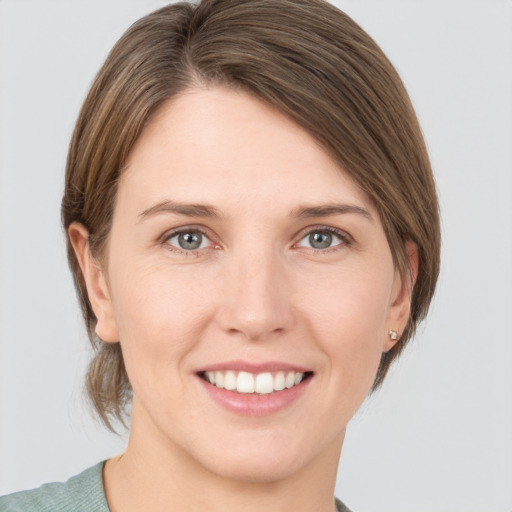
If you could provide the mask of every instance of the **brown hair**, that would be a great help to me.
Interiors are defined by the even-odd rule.
[[[417,280],[413,289],[410,319],[397,344],[383,355],[374,386],[380,385],[391,363],[414,333],[418,322],[426,315],[434,291],[439,269],[440,235],[438,208],[435,186],[422,134],[410,101],[398,74],[375,42],[348,16],[323,0],[203,0],[197,6],[183,2],[167,6],[137,21],[116,44],[97,76],[80,112],[69,149],[62,212],[64,229],[77,220],[88,229],[92,254],[101,255],[110,230],[118,180],[131,149],[149,119],[161,105],[179,92],[196,84],[215,84],[244,89],[271,105],[308,130],[372,199],[380,215],[396,266],[404,277],[410,274],[405,242],[411,240],[417,244],[419,260]],[[120,345],[101,342],[94,334],[96,321],[78,263],[68,236],[68,256],[90,339],[96,351],[87,375],[87,389],[95,407],[106,425],[112,429],[111,419],[121,419],[131,396],[131,389],[124,366]]]

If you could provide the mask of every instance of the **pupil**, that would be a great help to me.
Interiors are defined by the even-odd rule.
[[[330,247],[332,242],[332,234],[325,232],[316,232],[309,235],[309,240],[311,247],[318,249],[324,249]]]
[[[190,232],[188,233],[183,233],[179,235],[178,240],[179,244],[181,248],[189,250],[193,250],[199,248],[201,244],[202,240],[202,234],[195,232]]]

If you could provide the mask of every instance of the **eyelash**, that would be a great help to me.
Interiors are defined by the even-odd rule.
[[[295,247],[303,247],[311,251],[316,254],[324,254],[337,251],[344,247],[349,247],[354,244],[352,237],[344,231],[328,226],[311,226],[304,230],[299,234],[300,238],[292,245]],[[161,243],[166,246],[170,251],[179,253],[188,256],[199,256],[201,251],[215,249],[221,246],[212,240],[212,237],[207,235],[202,228],[194,227],[185,227],[164,234],[161,238]],[[173,238],[183,234],[192,234],[195,232],[210,241],[213,246],[187,250],[170,244],[169,241]],[[336,236],[341,242],[337,244],[323,249],[308,247],[299,245],[306,237],[310,236],[315,233],[327,233]]]
[[[167,246],[170,251],[185,255],[186,256],[199,256],[201,251],[208,249],[214,249],[220,246],[212,241],[212,237],[207,235],[204,230],[197,227],[185,227],[169,232],[162,236],[161,240],[162,244]],[[196,249],[187,250],[170,244],[169,241],[173,238],[185,234],[193,234],[195,233],[199,234],[203,237],[210,241],[210,244],[214,244],[214,247],[200,247]],[[202,239],[201,244],[202,246],[203,241]]]
[[[328,226],[314,226],[312,227],[308,227],[307,231],[303,231],[300,236],[299,241],[295,245],[299,243],[307,237],[315,233],[327,233],[335,236],[340,239],[340,243],[323,249],[320,249],[312,247],[305,247],[312,251],[316,254],[324,254],[334,252],[340,250],[344,247],[349,247],[353,244],[353,240],[351,236],[344,231]]]

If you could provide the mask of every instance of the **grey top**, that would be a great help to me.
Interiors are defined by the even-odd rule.
[[[107,503],[104,490],[102,473],[104,461],[71,478],[66,483],[52,483],[46,484],[37,489],[19,492],[0,497],[0,512],[110,512]]]
[[[0,497],[0,512],[110,512],[105,495],[102,473],[104,462],[98,464],[71,478],[66,483],[52,483],[46,484],[37,489],[19,492]],[[337,512],[351,512],[345,505],[336,499]]]

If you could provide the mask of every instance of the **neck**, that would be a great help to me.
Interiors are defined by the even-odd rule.
[[[334,488],[343,435],[313,460],[305,462],[299,469],[272,480],[256,479],[238,479],[228,475],[221,475],[202,465],[181,447],[162,438],[162,433],[154,431],[151,436],[140,432],[136,421],[133,421],[127,450],[124,454],[106,462],[104,474],[106,496],[111,512],[129,512],[143,510],[150,512],[168,511],[171,504],[173,510],[182,510],[188,512],[220,511],[225,512],[254,512],[264,510],[268,512],[334,512]]]

